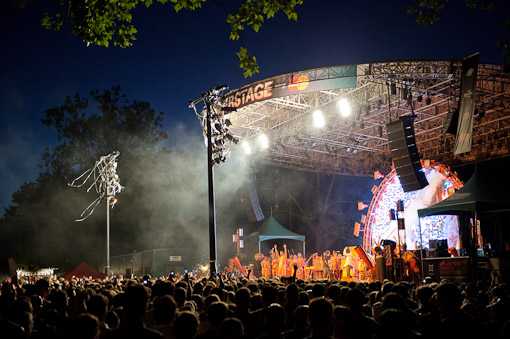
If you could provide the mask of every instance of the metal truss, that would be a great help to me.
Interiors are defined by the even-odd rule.
[[[377,169],[387,174],[392,166],[385,126],[386,122],[404,115],[416,114],[415,127],[417,147],[423,159],[431,159],[450,166],[510,155],[510,75],[502,73],[501,65],[479,64],[477,87],[477,113],[475,117],[472,152],[453,157],[454,135],[444,134],[443,127],[450,110],[458,108],[460,90],[461,60],[447,61],[410,61],[382,62],[357,65],[357,87],[299,94],[257,102],[241,108],[229,116],[232,123],[231,130],[245,140],[253,139],[258,135],[265,132],[271,143],[269,151],[258,153],[261,162],[278,166],[300,170],[344,175],[371,176]],[[343,76],[337,72],[338,66],[295,74],[308,74],[309,80],[328,79]],[[336,103],[341,97],[350,100],[353,114],[347,118],[340,117]],[[327,119],[326,128],[316,129],[312,122],[312,112],[319,108]],[[285,86],[294,74],[271,78],[275,81],[275,86]]]

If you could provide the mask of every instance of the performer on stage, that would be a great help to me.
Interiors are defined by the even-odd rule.
[[[305,261],[301,253],[298,253],[296,263],[298,267],[297,276],[298,279],[304,279],[304,273]]]
[[[288,261],[287,272],[287,276],[292,277],[294,272],[294,266],[297,265],[297,255],[293,254],[295,255],[290,255]]]
[[[313,259],[313,279],[319,280],[317,279],[323,279],[323,265],[322,256],[318,256],[317,253],[315,253]]]
[[[278,275],[278,270],[279,262],[278,258],[274,252],[272,252],[271,254],[272,262],[271,260],[272,268],[272,278],[276,278]]]
[[[279,253],[281,254],[278,254],[277,245],[274,245],[275,253],[277,255],[278,259],[279,266],[278,267],[278,274],[280,277],[285,276],[286,272],[287,264],[287,249],[286,244],[283,245],[284,249],[284,250]]]
[[[404,275],[414,282],[417,283],[421,280],[420,275],[420,268],[418,264],[419,260],[419,258],[412,252],[407,250],[406,245],[405,243],[403,246],[404,253],[403,251],[402,258],[404,262]]]
[[[346,258],[345,259],[344,270],[346,270],[346,277],[348,278],[352,278],[351,273],[352,268],[353,270],[352,259],[352,254],[349,247],[345,247],[343,254]]]
[[[265,257],[261,263],[262,275],[263,278],[267,279],[271,279],[271,273],[272,263],[269,257]]]
[[[333,253],[331,257],[331,267],[333,278],[333,279],[337,280],[341,280],[342,276],[342,272],[341,263],[342,257],[340,256],[338,251],[333,251]]]
[[[326,279],[330,279],[330,261],[331,257],[330,252],[331,251],[327,250],[323,253],[322,260],[323,278]]]

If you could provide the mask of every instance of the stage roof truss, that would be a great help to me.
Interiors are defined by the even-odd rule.
[[[460,92],[460,61],[399,61],[356,65],[357,76],[356,87],[302,93],[258,102],[239,108],[237,112],[231,113],[232,131],[245,140],[255,139],[260,133],[265,133],[271,142],[269,150],[258,155],[261,162],[282,167],[308,171],[361,176],[372,176],[377,169],[386,174],[390,171],[391,161],[385,127],[387,122],[400,116],[415,114],[415,132],[417,147],[423,159],[431,159],[449,164],[466,163],[481,159],[505,156],[509,153],[510,139],[510,75],[503,73],[500,65],[480,64],[478,73],[477,92],[477,108],[484,116],[475,116],[472,152],[453,157],[454,136],[443,133],[443,127],[449,111],[457,109]],[[294,76],[305,74],[311,81],[345,76],[341,71],[343,67],[331,67],[322,69],[294,73],[270,79],[277,81],[275,86],[286,86]],[[342,98],[346,98],[351,102],[352,114],[349,118],[340,117],[336,103]],[[312,121],[312,112],[319,108],[327,120],[326,126],[322,129],[314,128]],[[413,95],[411,105],[400,95],[404,88]],[[389,90],[390,84],[395,84],[398,92],[393,97]],[[489,147],[489,141],[494,145]]]

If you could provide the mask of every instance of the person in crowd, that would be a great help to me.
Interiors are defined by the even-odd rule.
[[[369,282],[332,280],[272,279],[237,276],[201,277],[184,275],[158,278],[147,277],[147,284],[142,283],[144,278],[135,276],[131,279],[35,279],[3,282],[0,291],[0,337],[40,339],[45,338],[219,338],[320,338],[418,338],[486,337],[495,338],[510,338],[510,290],[505,283],[480,281],[456,284],[448,281],[436,282],[429,278],[417,285],[409,282],[375,281]]]
[[[199,324],[198,316],[194,312],[190,311],[183,311],[178,313],[173,323],[174,337],[176,339],[189,339],[194,338],[197,332]]]
[[[117,329],[108,333],[103,337],[106,339],[119,339],[129,337],[136,338],[159,339],[163,338],[161,333],[152,329],[146,328],[143,319],[147,311],[150,294],[150,289],[141,283],[133,283],[125,289],[124,294],[123,306],[125,313],[126,321]]]
[[[327,299],[323,297],[319,297],[311,300],[309,308],[309,319],[312,335],[307,338],[314,339],[331,338],[331,334],[333,333],[334,325],[333,304]]]

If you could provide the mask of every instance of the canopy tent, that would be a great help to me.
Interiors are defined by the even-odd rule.
[[[261,242],[263,241],[275,239],[289,239],[301,241],[303,242],[303,255],[305,255],[305,236],[293,232],[289,230],[283,226],[272,216],[260,222],[262,224],[256,230],[249,235],[249,237],[257,237],[259,244],[259,254],[261,251]]]
[[[418,214],[419,218],[431,215],[446,214],[459,214],[462,212],[471,212],[481,214],[498,212],[510,210],[510,183],[506,180],[501,178],[493,173],[484,175],[477,171],[472,176],[461,189],[446,199],[436,204],[423,209],[418,209]]]
[[[77,278],[87,278],[92,277],[92,279],[104,279],[106,275],[102,272],[94,268],[83,262],[70,271],[61,276],[68,280],[74,277]]]
[[[432,215],[447,214],[460,214],[464,212],[474,213],[473,233],[478,235],[477,225],[477,221],[481,215],[486,215],[499,212],[510,211],[510,185],[509,181],[493,172],[483,173],[476,171],[471,178],[466,182],[464,186],[455,193],[446,199],[436,204],[423,209],[418,209],[418,214],[419,218]],[[477,255],[471,256],[471,261],[473,276],[476,280],[477,270]],[[472,237],[472,249],[478,249],[478,236]],[[421,260],[422,275],[424,271],[423,260]],[[421,236],[421,221],[420,224],[420,238]]]

